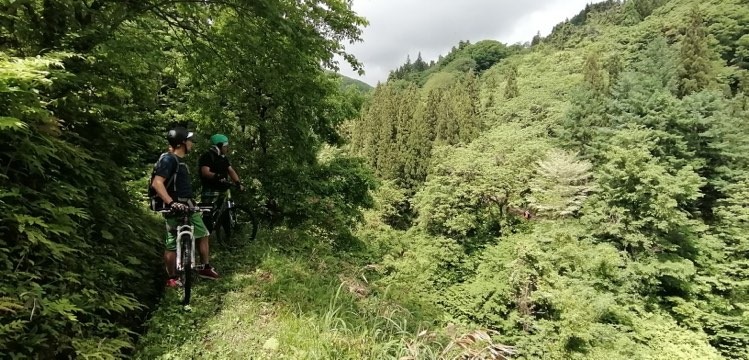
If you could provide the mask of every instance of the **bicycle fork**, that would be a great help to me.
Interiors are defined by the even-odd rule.
[[[177,233],[176,237],[177,242],[177,246],[176,253],[177,251],[176,267],[177,271],[183,271],[182,256],[182,238],[184,235],[188,235],[191,241],[190,260],[191,267],[195,268],[195,244],[192,225],[181,225],[177,227]],[[188,272],[193,269],[187,269]]]

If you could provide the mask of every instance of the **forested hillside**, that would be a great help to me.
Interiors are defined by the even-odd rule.
[[[377,87],[357,120],[351,123],[351,149],[363,156],[384,182],[377,195],[380,212],[372,215],[356,234],[381,251],[379,284],[426,301],[438,309],[444,322],[496,330],[496,341],[515,346],[519,358],[642,359],[749,359],[749,239],[747,235],[749,115],[749,1],[634,0],[622,2],[608,1],[588,6],[575,17],[556,26],[550,36],[533,38],[530,43],[510,46],[493,41],[462,42],[431,64],[419,57],[392,71],[388,82]]]
[[[366,83],[360,80],[355,79],[341,75],[341,83],[344,88],[354,87],[356,89],[364,93],[371,91],[373,87]]]

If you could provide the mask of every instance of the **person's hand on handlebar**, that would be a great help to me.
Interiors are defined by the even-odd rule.
[[[189,211],[189,207],[187,204],[180,202],[173,201],[169,206],[169,207],[172,212],[179,213],[184,213],[188,211]]]

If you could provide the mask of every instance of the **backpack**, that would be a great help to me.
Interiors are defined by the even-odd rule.
[[[151,174],[148,184],[148,190],[147,190],[150,209],[153,211],[158,211],[167,208],[163,201],[158,195],[155,190],[152,186],[153,180],[156,175],[156,169],[158,162],[162,160],[165,156],[170,156],[174,157],[177,163],[177,167],[174,169],[173,174],[167,181],[165,185],[166,189],[169,191],[172,186],[172,191],[176,192],[177,176],[179,168],[179,160],[176,155],[167,152],[162,154],[154,165]]]

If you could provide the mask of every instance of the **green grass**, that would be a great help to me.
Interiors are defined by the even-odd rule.
[[[417,299],[402,300],[408,296],[400,293],[394,299],[388,291],[371,284],[377,275],[366,266],[368,258],[366,250],[336,250],[327,242],[312,238],[299,231],[277,230],[271,233],[261,233],[258,240],[234,251],[215,250],[214,261],[223,278],[217,282],[199,281],[194,290],[191,311],[182,310],[177,291],[169,291],[147,324],[147,330],[140,340],[133,358],[140,359],[366,359],[435,359],[450,343],[451,339],[438,320],[421,317],[438,311],[421,311],[426,306]]]

